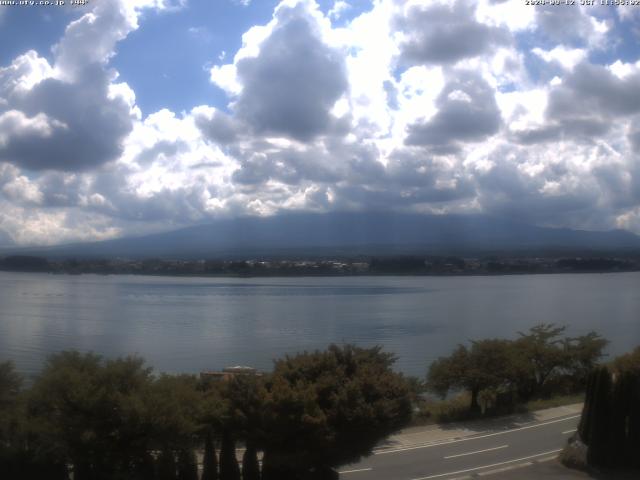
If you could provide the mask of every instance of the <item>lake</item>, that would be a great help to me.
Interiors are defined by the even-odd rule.
[[[27,274],[0,272],[0,360],[12,359],[23,374],[36,374],[48,354],[66,349],[94,351],[110,357],[138,353],[160,372],[194,372],[234,365],[248,365],[269,371],[274,357],[305,350],[322,349],[330,343],[355,343],[361,346],[381,345],[398,356],[396,368],[408,374],[423,376],[431,360],[448,353],[460,342],[489,337],[512,338],[540,321],[567,325],[569,335],[580,335],[594,329],[612,342],[607,350],[612,354],[624,353],[640,343],[640,273],[441,277],[181,278],[172,277]]]

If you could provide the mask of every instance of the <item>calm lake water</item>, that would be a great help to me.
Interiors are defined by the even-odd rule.
[[[640,344],[640,273],[466,277],[367,277],[234,279],[119,276],[24,274],[0,272],[0,359],[13,359],[22,373],[36,374],[47,354],[66,349],[90,350],[109,356],[140,354],[157,370],[171,372],[194,372],[241,364],[270,370],[273,358],[287,353],[324,348],[330,343],[352,342],[362,346],[381,345],[398,356],[397,369],[421,377],[434,357],[448,354],[457,343],[488,337],[513,337],[539,322],[553,322],[569,326],[569,335],[580,335],[594,329],[610,340],[609,353],[620,354]]]

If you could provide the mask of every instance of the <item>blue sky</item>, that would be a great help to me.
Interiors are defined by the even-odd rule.
[[[272,215],[292,211],[392,210],[431,213],[481,213],[511,217],[541,225],[594,229],[624,228],[640,232],[640,7],[527,7],[521,1],[465,0],[251,0],[93,0],[83,7],[0,7],[0,226],[0,241],[25,245],[99,239],[176,228],[223,217],[243,215]]]

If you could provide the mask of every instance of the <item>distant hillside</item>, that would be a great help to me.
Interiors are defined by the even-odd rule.
[[[640,248],[640,237],[624,230],[596,231],[544,228],[482,215],[433,215],[374,213],[332,213],[328,214],[290,214],[264,218],[250,217],[214,221],[210,223],[169,232],[133,238],[124,238],[99,242],[22,250],[27,253],[55,257],[140,257],[191,258],[253,256],[388,254],[444,252],[535,251],[546,249],[603,251]]]
[[[7,232],[0,228],[0,248],[5,247],[13,246],[14,244],[13,240],[11,238]]]

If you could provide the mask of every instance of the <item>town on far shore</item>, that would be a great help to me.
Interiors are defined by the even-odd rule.
[[[489,275],[600,272],[628,272],[640,270],[640,254],[610,256],[588,255],[542,255],[538,256],[514,255],[459,256],[405,255],[362,257],[311,258],[217,259],[170,259],[150,258],[142,259],[120,258],[80,258],[48,259],[43,257],[24,255],[14,255],[0,258],[0,271],[41,272],[64,274],[123,274],[189,276],[338,276],[365,275]]]

